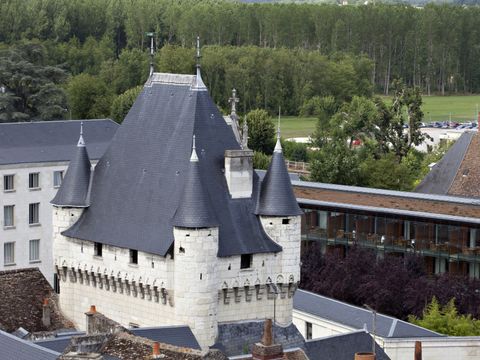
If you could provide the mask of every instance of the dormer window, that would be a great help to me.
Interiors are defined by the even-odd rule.
[[[253,255],[251,254],[242,254],[241,256],[241,260],[240,269],[247,269],[251,268],[252,264]]]

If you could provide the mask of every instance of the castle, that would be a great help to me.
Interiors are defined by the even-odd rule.
[[[92,303],[107,316],[126,326],[189,325],[203,349],[212,346],[216,341],[219,324],[259,319],[272,318],[280,325],[292,324],[293,296],[300,278],[300,209],[294,196],[278,138],[269,169],[261,182],[253,170],[253,151],[249,150],[244,141],[240,142],[213,102],[201,77],[200,66],[198,61],[196,75],[152,73],[104,155],[93,170],[82,134],[61,187],[53,200],[53,230],[55,267],[59,280],[61,310],[80,328],[84,328],[84,312]]]

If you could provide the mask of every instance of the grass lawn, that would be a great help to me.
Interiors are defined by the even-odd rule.
[[[424,114],[424,122],[437,121],[448,121],[451,113],[451,117],[452,121],[464,122],[473,120],[475,116],[477,103],[480,108],[480,95],[462,96],[427,96],[423,95],[423,101],[424,103],[422,107]],[[297,117],[292,116],[288,117],[282,117],[281,122],[282,137],[286,138],[297,137],[306,137],[310,135],[315,131],[316,121],[316,117]],[[385,101],[389,101],[390,97],[384,97]]]

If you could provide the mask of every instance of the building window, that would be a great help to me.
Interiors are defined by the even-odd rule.
[[[138,252],[139,251],[135,250],[130,249],[130,263],[133,264],[138,264]]]
[[[15,243],[13,242],[9,242],[4,244],[4,265],[13,265],[15,262]]]
[[[55,188],[57,188],[61,186],[63,179],[63,171],[54,171],[53,176],[53,183]]]
[[[252,261],[253,255],[251,254],[244,254],[242,255],[241,256],[241,261],[240,268],[243,269],[247,269],[251,267],[252,265]]]
[[[306,336],[306,340],[308,340],[312,339],[312,323],[308,322],[305,323],[306,327],[306,332],[305,330]]]
[[[32,189],[36,189],[40,187],[39,184],[39,173],[30,173],[29,176],[29,188]]]
[[[29,205],[29,224],[38,224],[39,222],[39,207],[40,203],[32,203],[30,204]]]
[[[13,227],[14,225],[14,205],[6,205],[8,206],[4,206],[4,227]]]
[[[40,260],[40,253],[39,255],[40,247],[40,241],[39,239],[29,240],[29,261],[31,262],[35,262]]]
[[[13,191],[14,189],[14,175],[4,175],[4,191]]]
[[[100,257],[102,257],[103,249],[103,244],[94,242],[94,255]]]

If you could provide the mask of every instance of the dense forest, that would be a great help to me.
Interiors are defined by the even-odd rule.
[[[254,46],[277,49],[281,48],[311,50],[326,56],[332,56],[339,53],[364,54],[374,61],[370,76],[376,91],[389,93],[392,79],[400,77],[408,84],[420,86],[426,93],[467,93],[480,91],[480,31],[480,8],[445,5],[428,5],[421,9],[406,5],[385,5],[349,6],[283,3],[279,4],[250,4],[226,1],[170,0],[81,0],[71,1],[49,0],[5,0],[0,3],[0,42],[11,44],[23,39],[37,39],[55,44],[83,44],[90,40],[106,43],[111,51],[110,57],[118,57],[123,49],[145,49],[149,41],[144,32],[155,31],[157,48],[166,44],[193,47],[195,35],[199,34],[204,44],[222,46]]]

